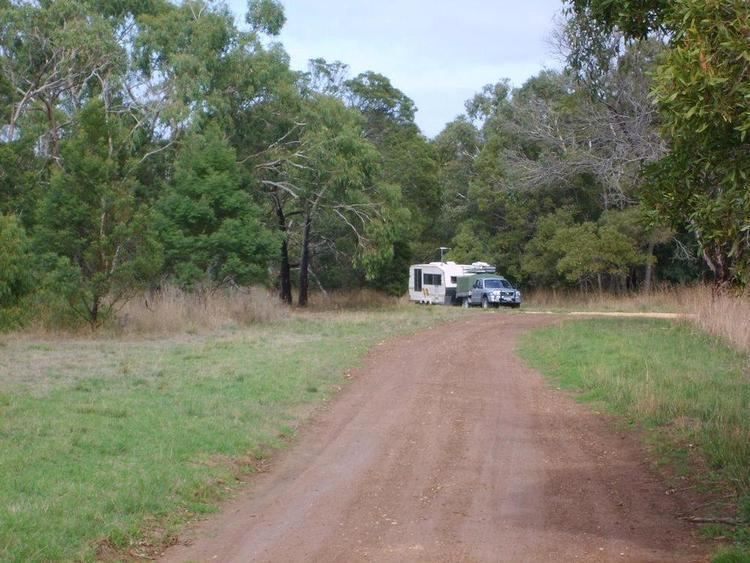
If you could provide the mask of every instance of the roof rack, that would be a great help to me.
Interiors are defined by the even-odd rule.
[[[473,274],[490,273],[488,274],[496,273],[496,267],[489,264],[485,262],[475,262],[470,265],[464,265],[463,268],[465,273],[469,274]]]

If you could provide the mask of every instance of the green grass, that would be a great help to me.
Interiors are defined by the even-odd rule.
[[[520,351],[523,357],[562,388],[578,391],[581,401],[593,402],[633,424],[644,427],[660,458],[678,473],[686,473],[701,486],[708,488],[718,485],[736,491],[739,499],[739,515],[750,523],[750,357],[733,350],[686,324],[640,319],[599,319],[570,322],[532,332],[522,340]],[[729,552],[727,557],[744,557],[750,547],[750,530],[741,527],[730,532],[741,545],[739,551]],[[706,471],[696,474],[697,467],[707,467]]]
[[[386,337],[432,325],[464,313],[454,309],[413,307],[380,312],[301,315],[279,324],[200,336],[186,336],[155,340],[61,340],[44,342],[6,338],[0,356],[0,503],[0,561],[95,560],[98,549],[129,551],[138,548],[139,540],[164,541],[191,515],[211,512],[236,483],[238,475],[249,472],[273,449],[288,441],[302,418],[343,384],[345,374],[370,347]]]

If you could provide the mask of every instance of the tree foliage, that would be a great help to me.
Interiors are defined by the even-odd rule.
[[[684,252],[680,228],[665,229],[641,200],[655,182],[645,172],[646,167],[661,160],[668,148],[660,129],[661,118],[650,97],[652,75],[666,47],[660,40],[625,41],[621,32],[582,18],[571,17],[555,38],[560,49],[569,54],[594,37],[598,41],[587,46],[598,54],[595,60],[586,59],[589,67],[541,72],[519,88],[511,89],[506,80],[487,86],[466,103],[467,115],[448,125],[435,141],[443,195],[442,234],[452,239],[450,257],[462,262],[481,258],[495,263],[511,278],[533,286],[561,286],[598,287],[615,289],[651,287],[658,272],[681,279],[688,270],[695,276],[694,256]]]
[[[621,30],[629,37],[638,39],[642,38],[662,28],[665,16],[669,13],[673,3],[669,0],[568,0],[569,7],[576,13],[597,22],[605,31],[610,32],[616,29]]]
[[[153,237],[149,211],[137,196],[139,189],[137,177],[133,173],[138,157],[127,137],[127,128],[119,118],[107,113],[101,101],[93,100],[80,111],[78,123],[71,137],[61,144],[61,167],[53,169],[50,183],[39,204],[35,233],[38,249],[65,259],[63,290],[72,307],[93,325],[97,325],[104,314],[138,287],[143,287],[158,273],[161,261],[160,249]]]
[[[209,125],[203,131],[192,134],[185,141],[175,160],[174,179],[157,204],[158,212],[156,223],[164,249],[165,273],[172,276],[179,285],[187,287],[220,285],[225,284],[248,285],[265,281],[270,260],[275,256],[279,242],[275,234],[262,224],[260,209],[253,201],[241,179],[235,152],[228,144],[217,127]]]
[[[733,282],[746,282],[749,276],[748,169],[750,152],[747,134],[750,129],[750,107],[748,43],[747,31],[750,19],[750,5],[742,0],[652,0],[641,2],[613,2],[609,0],[569,0],[568,5],[576,20],[591,19],[603,33],[621,33],[629,42],[657,36],[667,43],[667,50],[655,69],[652,96],[658,107],[663,136],[670,152],[649,169],[643,197],[654,219],[691,233],[717,284],[723,286]],[[574,53],[573,66],[583,68],[581,61],[594,60],[597,33],[584,36]]]
[[[670,153],[651,169],[655,180],[645,198],[659,215],[677,229],[685,229],[694,234],[707,263],[720,285],[738,279],[746,283],[750,278],[750,52],[748,48],[748,30],[750,26],[750,6],[741,0],[677,1],[665,23],[676,31],[671,40],[671,47],[657,71],[653,95],[661,110],[664,134],[670,145]]]
[[[278,35],[286,22],[283,6],[278,0],[249,0],[248,5],[248,11],[245,19],[255,32],[263,32],[270,35]]]
[[[15,216],[11,215],[0,215],[0,309],[13,306],[33,288],[33,279],[28,267],[31,259],[31,245],[25,231]]]

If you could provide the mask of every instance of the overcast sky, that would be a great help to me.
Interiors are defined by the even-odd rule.
[[[561,0],[382,0],[378,2],[350,0],[283,0],[287,21],[280,38],[291,58],[292,68],[305,70],[309,59],[319,57],[332,61],[339,60],[349,65],[353,76],[368,69],[388,76],[394,85],[415,101],[418,108],[416,120],[426,135],[435,136],[449,120],[464,112],[464,102],[484,85],[508,77],[515,87],[544,68],[557,68],[559,64],[547,43],[555,18],[562,6]],[[246,0],[228,0],[241,22],[247,6]]]

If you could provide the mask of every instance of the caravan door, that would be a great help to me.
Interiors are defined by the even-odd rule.
[[[440,304],[444,302],[445,290],[443,284],[444,276],[441,270],[434,268],[435,273],[423,273],[423,292],[425,295],[428,302],[435,304]]]

